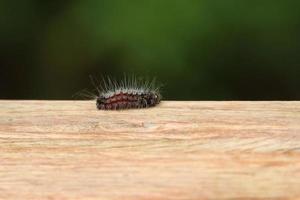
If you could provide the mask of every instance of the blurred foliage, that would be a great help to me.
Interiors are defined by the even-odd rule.
[[[281,100],[300,99],[299,85],[300,65],[300,1],[291,0],[279,1],[245,1],[229,0],[225,1],[193,0],[137,0],[113,0],[41,1],[35,0],[17,1],[1,0],[0,5],[0,64],[1,68],[0,83],[0,98],[21,99],[72,99],[72,95],[84,88],[92,88],[88,75],[99,77],[104,74],[119,77],[124,73],[148,77],[156,77],[164,85],[162,91],[164,99],[189,100]]]

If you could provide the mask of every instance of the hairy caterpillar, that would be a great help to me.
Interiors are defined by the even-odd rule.
[[[119,81],[113,80],[109,77],[102,79],[102,82],[97,83],[91,78],[93,83],[96,88],[98,94],[94,96],[96,100],[96,105],[99,110],[118,110],[123,109],[142,108],[146,108],[155,106],[160,103],[161,99],[160,88],[156,83],[155,78],[150,81],[143,79],[139,79],[133,76],[129,77],[128,76],[124,76],[123,80]]]

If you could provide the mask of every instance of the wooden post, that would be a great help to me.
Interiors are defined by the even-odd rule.
[[[165,101],[156,107],[148,109],[115,111],[98,111],[93,101],[0,101],[0,199],[169,199],[230,199],[234,198],[255,199],[292,199],[300,198],[300,102],[217,102],[195,101],[187,102]]]

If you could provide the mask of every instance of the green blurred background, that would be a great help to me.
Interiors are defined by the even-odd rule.
[[[0,0],[0,74],[0,99],[72,99],[74,94],[84,88],[94,89],[88,75],[98,77],[105,75],[120,76],[124,73],[148,77],[155,77],[164,85],[162,91],[164,99],[183,100],[300,100],[300,1],[292,0],[254,0],[250,1],[232,0],[220,0],[216,1],[204,0],[80,0],[67,1],[49,0],[32,0],[18,1]]]

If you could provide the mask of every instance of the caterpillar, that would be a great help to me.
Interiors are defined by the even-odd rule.
[[[111,110],[132,109],[147,108],[155,106],[160,103],[162,97],[160,93],[160,86],[157,84],[155,78],[150,81],[139,77],[139,79],[134,76],[129,77],[124,75],[124,77],[121,81],[117,81],[109,77],[103,78],[101,83],[97,82],[91,77],[92,82],[96,89],[98,94],[95,96],[97,109],[102,110]]]

